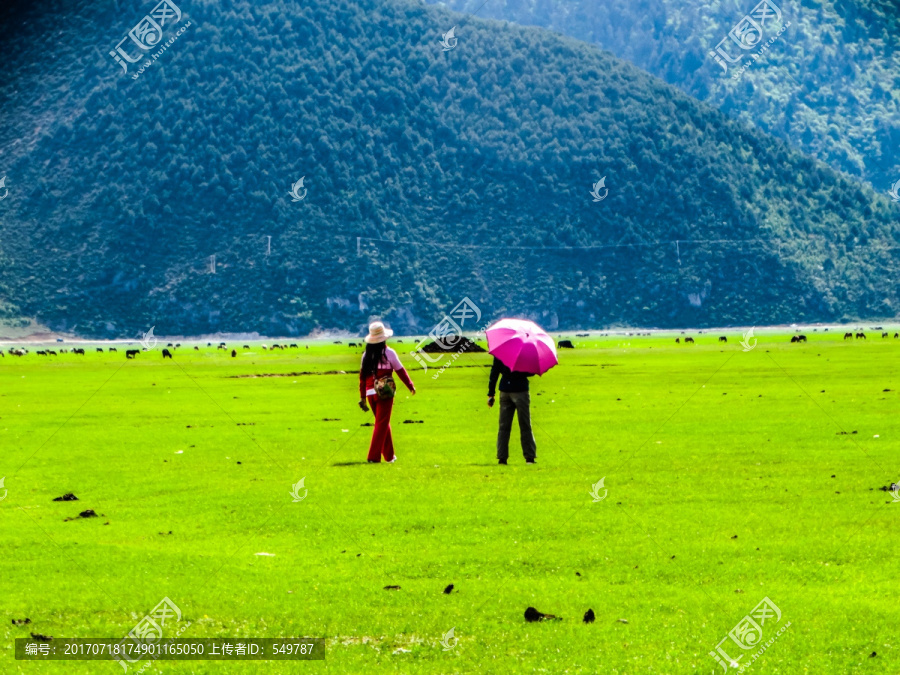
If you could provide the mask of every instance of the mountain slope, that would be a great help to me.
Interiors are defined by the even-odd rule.
[[[899,296],[888,275],[897,239],[897,209],[886,199],[603,52],[545,31],[474,20],[453,50],[443,51],[439,37],[460,18],[443,10],[403,2],[183,3],[180,25],[192,24],[135,80],[106,54],[151,6],[121,1],[115,20],[80,1],[58,22],[60,53],[38,73],[27,67],[28,46],[43,36],[25,32],[8,47],[23,57],[3,95],[18,107],[0,142],[11,195],[0,203],[0,305],[9,314],[35,315],[53,327],[94,335],[132,335],[154,324],[160,334],[239,331],[297,335],[318,328],[359,328],[377,314],[402,331],[425,331],[464,295],[478,303],[487,318],[509,313],[528,314],[555,328],[620,323],[667,326],[824,320],[894,315]],[[590,188],[604,176],[608,194],[596,203]],[[288,191],[303,176],[306,197],[295,202]]]
[[[792,145],[840,170],[869,182],[883,192],[900,179],[900,4],[895,0],[778,0],[772,4],[783,14],[781,22],[763,20],[764,42],[777,34],[779,26],[791,25],[737,81],[733,76],[759,49],[743,51],[725,37],[734,25],[758,5],[759,0],[713,0],[701,3],[685,0],[505,0],[428,0],[468,14],[544,27],[599,46],[747,123],[789,141]],[[724,52],[732,58],[743,57],[725,72],[709,54],[725,38]]]

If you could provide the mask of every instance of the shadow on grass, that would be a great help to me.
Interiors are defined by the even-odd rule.
[[[332,464],[332,466],[348,466],[365,465],[369,463],[366,461],[354,461],[350,462],[340,462]]]

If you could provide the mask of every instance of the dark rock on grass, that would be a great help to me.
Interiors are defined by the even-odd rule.
[[[78,501],[77,496],[70,492],[62,496],[53,499],[54,502],[59,502]]]
[[[869,656],[871,658],[877,657],[877,652],[873,651]]]
[[[31,622],[30,618],[26,618],[22,620],[12,619],[12,625],[26,625],[31,623]]]
[[[82,512],[76,518],[86,518],[98,517],[98,514],[92,509],[88,509]],[[67,518],[63,522],[67,522],[69,521],[77,519],[75,518]]]
[[[389,585],[384,587],[384,590],[399,590],[402,588],[398,585]]]
[[[48,636],[37,633],[29,633],[33,639],[41,641],[48,642],[52,640],[52,636]]]
[[[443,593],[445,594],[449,594],[452,592],[454,588],[454,584],[450,584],[444,589]]]
[[[595,615],[592,609],[588,609],[583,618],[583,623],[593,623],[595,620]]]
[[[418,423],[421,424],[425,422],[422,420],[405,420],[404,419],[403,424],[414,424]]]
[[[446,344],[442,341],[432,342],[422,347],[422,351],[426,353],[470,352],[486,352],[484,348],[465,337],[462,337],[452,345]]]
[[[560,619],[554,615],[542,613],[533,607],[528,607],[525,611],[524,615],[526,622],[534,622],[547,620]]]

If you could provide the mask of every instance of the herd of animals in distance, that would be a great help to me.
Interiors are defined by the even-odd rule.
[[[41,356],[56,356],[68,354],[85,356],[86,352],[84,347],[75,347],[71,349],[61,348],[57,351],[45,348],[35,350],[34,354]],[[297,343],[281,344],[275,343],[270,346],[265,344],[259,345],[263,351],[270,351],[301,348]],[[14,346],[7,349],[6,354],[0,349],[0,357],[5,357],[7,353],[13,356],[21,357],[32,352],[27,348]],[[861,327],[853,331],[844,333],[843,340],[867,340],[867,335]],[[162,359],[172,359],[175,351],[182,346],[181,343],[169,343],[161,351]],[[630,337],[639,336],[652,336],[652,332],[628,332],[626,333],[599,333],[593,337],[608,337],[618,335]],[[126,359],[133,359],[143,352],[153,352],[152,348],[143,347],[139,349],[125,349]],[[556,346],[561,349],[575,349],[574,343],[568,339],[559,339]],[[791,336],[790,343],[804,343],[808,341],[808,337],[797,330],[798,334]],[[675,337],[676,344],[697,344],[693,336]],[[883,330],[880,325],[870,329],[881,333],[881,338],[887,340],[891,334]],[[216,345],[217,350],[223,350],[228,354],[229,348],[225,342],[221,342]],[[363,342],[348,342],[350,348],[365,347]],[[717,343],[728,343],[728,338],[725,334],[717,337]],[[230,353],[231,358],[236,358],[239,354],[236,348],[231,348]],[[110,346],[105,350],[110,353],[118,353],[118,348]],[[576,337],[591,337],[591,333],[577,333]],[[892,339],[900,339],[900,333],[894,331]],[[95,352],[104,353],[104,347],[95,347]],[[251,346],[243,343],[242,350],[250,350]],[[201,345],[194,345],[192,350],[199,351]],[[332,344],[343,344],[342,340],[336,340]],[[56,343],[64,343],[63,339],[57,338]],[[212,347],[213,343],[207,341],[207,347]],[[829,328],[824,328],[822,333],[829,332]],[[393,342],[402,343],[402,338]],[[705,334],[701,329],[698,334]],[[453,351],[451,347],[445,351]],[[685,330],[680,333],[685,336]],[[815,327],[813,331],[819,331]]]

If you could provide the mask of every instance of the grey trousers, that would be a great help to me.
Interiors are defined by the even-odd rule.
[[[497,460],[507,460],[509,453],[509,440],[514,417],[517,412],[520,431],[520,437],[523,454],[526,459],[536,459],[536,445],[531,426],[530,413],[530,392],[499,392],[499,431],[497,441]]]

